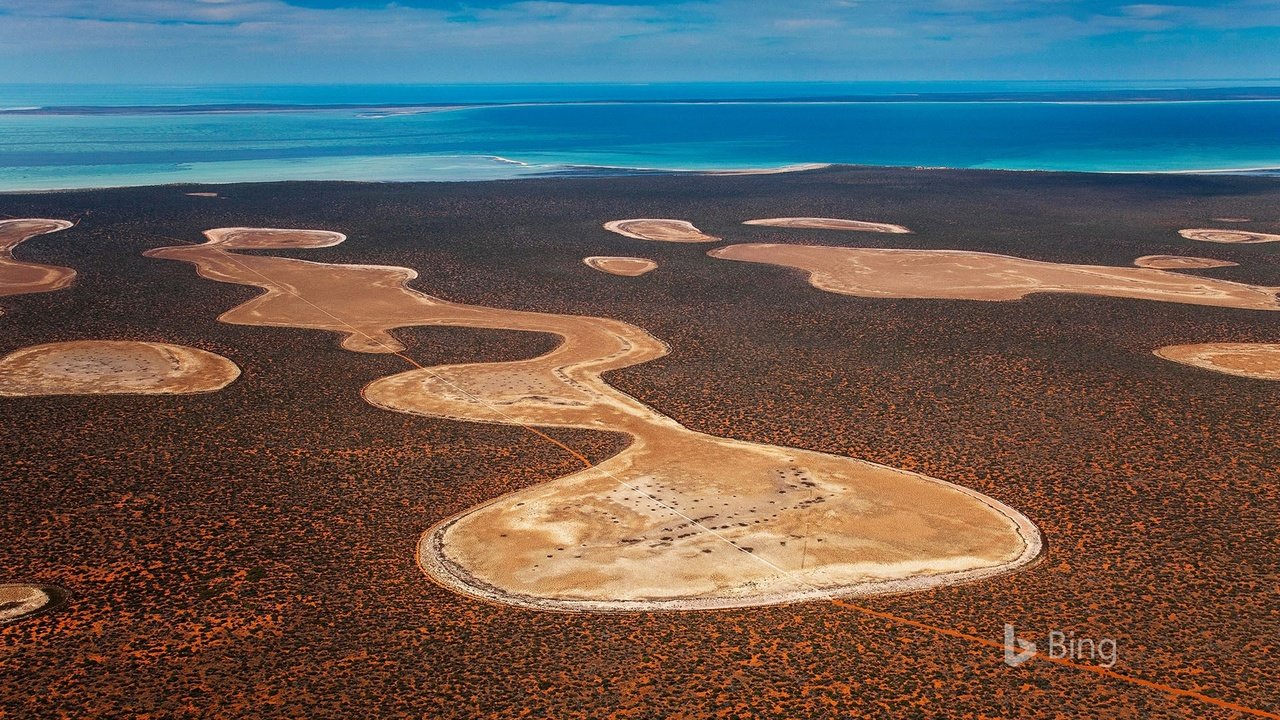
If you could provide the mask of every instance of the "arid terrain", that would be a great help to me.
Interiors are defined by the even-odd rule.
[[[344,347],[364,353],[395,353],[415,369],[369,383],[362,393],[369,402],[385,409],[442,418],[517,425],[576,454],[534,427],[567,427],[625,432],[635,439],[628,449],[598,466],[576,453],[588,469],[500,498],[441,523],[419,543],[419,563],[440,583],[478,597],[532,607],[571,610],[701,609],[786,603],[799,599],[884,593],[971,580],[1015,570],[1035,560],[1043,545],[1035,526],[1020,513],[978,493],[931,478],[844,458],[743,442],[691,431],[602,381],[602,373],[661,358],[670,349],[640,328],[607,318],[546,314],[454,303],[407,288],[418,273],[405,267],[335,264],[240,254],[232,251],[331,247],[346,236],[311,230],[224,228],[206,231],[207,242],[154,249],[145,256],[193,262],[202,277],[263,288],[267,292],[220,317],[229,323],[324,329],[345,334]],[[556,350],[530,360],[422,367],[389,332],[411,326],[453,326],[548,333],[561,338]]]
[[[1206,242],[1226,244],[1254,244],[1275,242],[1280,241],[1280,234],[1253,231],[1195,228],[1181,230],[1179,234],[1188,239]],[[1230,218],[1225,220],[1229,222],[1247,222],[1247,219]]]
[[[0,396],[5,503],[0,605],[14,609],[50,588],[60,602],[33,616],[0,622],[0,717],[489,717],[616,718],[1031,717],[1236,718],[1280,715],[1280,609],[1279,384],[1191,366],[1156,350],[1205,344],[1264,345],[1280,343],[1280,256],[1274,243],[1215,244],[1215,263],[1132,267],[1145,256],[1198,257],[1208,246],[1178,233],[1245,217],[1230,232],[1280,233],[1280,184],[1270,178],[997,173],[833,168],[784,175],[681,176],[443,184],[303,184],[191,186],[0,196],[5,217],[79,220],[75,226],[22,241],[16,260],[75,270],[74,281],[54,291],[5,296],[1,356],[38,345],[101,340],[171,344],[223,356],[241,375],[213,393]],[[686,586],[738,563],[653,564],[684,530],[600,554],[630,535],[614,528],[655,512],[637,498],[680,508],[717,497],[749,528],[713,528],[775,563],[829,562],[817,545],[920,532],[910,514],[953,520],[984,498],[1027,519],[1044,542],[1033,562],[952,584],[904,585],[892,593],[831,600],[828,594],[718,609],[556,612],[512,597],[592,587],[615,601],[638,587],[620,562],[598,577],[587,568],[630,556],[656,589]],[[812,262],[726,262],[733,246],[818,247],[878,258],[850,295],[811,286]],[[1049,632],[1116,640],[1115,666],[1038,657],[1016,668],[1001,661],[1004,625],[1044,647]],[[907,484],[953,494],[906,504],[880,527],[823,511],[855,496],[893,497]],[[496,569],[480,556],[544,546],[537,533],[600,528],[588,509],[614,512],[590,554],[563,544]],[[910,234],[742,224],[751,218],[813,218],[887,222]],[[738,497],[787,456],[832,484],[782,475],[771,499]],[[810,538],[808,549],[747,543],[763,502],[779,531]],[[638,256],[662,270],[624,279],[587,267],[582,258]],[[513,585],[490,593],[435,574],[432,557]],[[668,218],[692,225],[630,226],[626,235],[603,228],[618,218]],[[900,258],[950,259],[912,281]],[[533,579],[532,565],[565,569],[554,583]],[[877,541],[858,550],[882,558],[898,553]],[[960,545],[982,520],[945,533]]]
[[[715,258],[773,264],[808,271],[810,284],[828,292],[866,297],[1002,301],[1021,299],[1032,293],[1071,293],[1260,310],[1280,310],[1280,288],[1255,286],[1140,267],[1113,267],[1045,262],[994,254],[952,250],[857,248],[788,244],[738,244],[718,248],[708,253]]]
[[[0,359],[0,396],[107,394],[177,394],[209,392],[223,388],[238,377],[239,369],[225,357],[193,348],[153,342],[88,340],[45,344],[21,348]]]
[[[1280,343],[1202,343],[1160,347],[1154,352],[1160,357],[1189,365],[1223,373],[1262,380],[1280,380]]]
[[[73,222],[62,220],[12,218],[0,220],[0,297],[22,294],[53,291],[66,287],[74,280],[75,271],[69,268],[47,265],[15,259],[14,250],[23,242],[37,236],[60,231],[73,226]]]
[[[1200,257],[1176,255],[1152,255],[1140,257],[1134,260],[1134,266],[1158,269],[1179,270],[1210,269],[1214,268],[1235,266],[1239,263]]]
[[[910,229],[900,225],[842,218],[785,217],[781,218],[755,219],[744,221],[744,225],[755,225],[788,228],[837,230],[902,234],[911,233]]]
[[[584,263],[590,267],[610,274],[629,277],[637,277],[657,268],[657,264],[650,260],[636,257],[600,256],[584,257]]]
[[[689,243],[716,242],[720,238],[703,233],[689,221],[674,219],[650,219],[636,219],[614,220],[604,223],[604,229],[634,239],[662,242]]]

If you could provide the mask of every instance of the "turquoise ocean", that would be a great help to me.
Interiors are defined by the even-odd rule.
[[[503,179],[537,176],[783,168],[810,163],[1112,172],[1273,172],[1280,167],[1280,81],[1144,83],[764,83],[742,84],[383,86],[76,86],[0,85],[0,192],[140,185],[315,179],[382,181]]]

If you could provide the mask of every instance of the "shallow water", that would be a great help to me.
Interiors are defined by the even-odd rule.
[[[1250,88],[1047,84],[869,84],[814,84],[272,87],[268,86],[187,88],[0,86],[0,190],[48,189],[167,183],[307,179],[384,180],[473,180],[578,172],[768,168],[807,163],[1121,172],[1280,168],[1280,87],[1254,83]],[[480,104],[443,110],[438,105]],[[43,108],[5,113],[2,109]]]

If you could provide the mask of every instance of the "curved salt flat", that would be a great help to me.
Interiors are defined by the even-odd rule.
[[[79,395],[108,394],[189,394],[215,391],[228,385],[240,375],[239,367],[223,356],[186,346],[152,342],[91,340],[43,344],[19,349],[0,359],[0,396]]]
[[[195,264],[202,277],[222,282],[257,286],[265,290],[264,294],[221,315],[218,320],[231,324],[322,329],[345,334],[342,347],[353,351],[371,353],[393,353],[405,349],[385,330],[415,323],[413,313],[403,313],[403,322],[383,326],[384,318],[366,319],[358,314],[340,320],[325,308],[358,306],[360,299],[342,296],[359,278],[365,285],[397,288],[418,275],[412,269],[325,264],[282,258],[235,255],[229,250],[304,249],[331,247],[347,239],[343,233],[315,230],[285,230],[270,228],[220,228],[204,232],[207,243],[153,249],[143,253],[146,257],[181,260]],[[311,292],[303,299],[293,293],[295,281],[311,283]]]
[[[12,219],[0,221],[0,296],[5,296],[53,291],[69,287],[77,274],[72,268],[20,261],[13,258],[12,253],[17,246],[30,238],[67,229],[74,225],[69,221],[54,219]]]
[[[857,248],[760,243],[730,245],[709,251],[711,257],[783,266],[807,271],[812,286],[829,292],[865,297],[1001,301],[1020,299],[1032,293],[1072,293],[1246,309],[1280,310],[1279,288],[1257,286],[1145,268],[1061,264],[986,253],[965,251]]]
[[[692,431],[606,383],[602,374],[664,356],[667,346],[638,327],[613,319],[535,313],[452,303],[405,287],[416,274],[407,268],[333,265],[229,252],[240,246],[264,247],[286,238],[254,242],[253,230],[209,231],[205,245],[164,248],[147,254],[194,262],[203,276],[266,288],[267,292],[222,316],[236,322],[336,330],[349,334],[343,345],[372,353],[394,327],[442,325],[552,333],[563,340],[555,349],[534,359],[419,368],[377,380],[365,387],[363,397],[378,407],[426,416],[479,422],[597,429],[627,433],[634,439],[626,450],[600,464],[493,500],[445,520],[425,533],[418,547],[418,561],[431,578],[460,592],[501,602],[539,608],[600,611],[734,607],[780,603],[809,598],[909,590],[1010,572],[1035,560],[1042,546],[1037,528],[1017,511],[971,490],[928,477],[841,456],[743,442]]]
[[[1177,270],[1206,269],[1225,267],[1238,266],[1235,262],[1198,257],[1167,255],[1150,255],[1140,257],[1134,260],[1134,266],[1155,269]]]
[[[647,273],[657,268],[657,263],[649,259],[633,257],[609,256],[593,256],[584,258],[583,262],[594,269],[610,274],[629,277],[636,277]]]
[[[704,233],[688,221],[672,219],[657,219],[639,218],[610,221],[603,225],[604,229],[628,237],[644,240],[664,242],[689,243],[716,242],[722,239]]]
[[[1244,343],[1203,343],[1165,346],[1153,351],[1156,355],[1162,358],[1187,365],[1236,376],[1265,380],[1280,381],[1280,344]]]
[[[46,609],[57,600],[54,593],[39,585],[20,583],[6,583],[0,585],[0,624],[6,623],[22,619],[38,613]]]
[[[1280,241],[1280,234],[1274,234],[1258,232],[1237,230],[1209,229],[1183,229],[1178,232],[1184,238],[1199,241],[1224,244],[1256,244]]]
[[[839,230],[900,234],[909,234],[911,230],[902,225],[845,219],[833,218],[799,217],[757,219],[746,221],[742,224],[790,228]]]

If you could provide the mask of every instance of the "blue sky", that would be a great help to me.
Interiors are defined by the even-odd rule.
[[[1280,0],[1253,0],[1140,3],[1093,0],[629,0],[564,1],[522,0],[0,0],[0,82],[266,83],[281,82],[612,82],[798,80],[1076,80],[1280,77]]]

